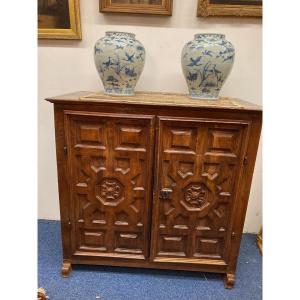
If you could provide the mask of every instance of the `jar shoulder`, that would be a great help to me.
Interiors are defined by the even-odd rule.
[[[230,41],[223,39],[222,40],[211,42],[203,40],[192,40],[186,43],[184,47],[183,46],[183,50],[187,51],[191,50],[195,51],[199,50],[198,51],[209,49],[217,49],[215,50],[224,49],[233,49],[234,51],[234,47],[233,45]]]

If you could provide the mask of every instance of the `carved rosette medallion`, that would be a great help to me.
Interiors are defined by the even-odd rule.
[[[200,206],[202,205],[205,199],[206,192],[201,186],[197,186],[191,185],[185,192],[185,201],[193,205]]]
[[[202,183],[192,183],[190,184],[184,188],[183,193],[183,199],[181,202],[184,207],[188,210],[192,210],[197,211],[201,210],[208,205],[208,195],[209,191],[206,186]]]
[[[121,188],[120,183],[113,179],[112,180],[106,179],[104,180],[103,180],[100,187],[100,191],[101,197],[108,200],[109,201],[113,201],[119,198],[121,194]]]
[[[124,188],[123,186],[117,179],[113,178],[104,178],[100,183],[96,185],[96,195],[97,199],[101,201],[104,205],[113,206],[117,206],[124,198]]]

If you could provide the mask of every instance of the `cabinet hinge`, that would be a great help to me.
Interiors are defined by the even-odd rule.
[[[65,155],[67,155],[67,146],[64,146],[63,150]]]
[[[243,160],[243,164],[245,167],[248,163],[248,156],[245,156]]]

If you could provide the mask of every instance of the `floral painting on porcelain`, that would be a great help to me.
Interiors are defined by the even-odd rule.
[[[232,68],[235,55],[235,51],[233,46],[229,41],[225,40],[225,36],[221,34],[196,34],[194,39],[185,45],[182,51],[182,57],[181,59],[183,72],[188,86],[190,96],[195,99],[218,99],[219,93]]]
[[[145,50],[143,46],[139,41],[135,39],[135,34],[123,32],[115,32],[106,32],[105,37],[99,39],[94,46],[94,59],[97,70],[104,86],[105,93],[115,95],[134,95],[134,89],[143,69],[145,61]]]

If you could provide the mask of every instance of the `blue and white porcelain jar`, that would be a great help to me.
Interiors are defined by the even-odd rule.
[[[106,32],[105,37],[99,39],[94,46],[94,59],[97,70],[104,86],[105,93],[115,95],[134,95],[134,89],[143,69],[145,61],[145,50],[143,46],[139,41],[135,39],[135,34],[123,32],[112,32]]]
[[[225,35],[221,34],[196,34],[193,40],[189,42],[183,47],[181,60],[183,72],[187,82],[190,96],[196,99],[217,99],[221,88],[223,85],[231,70],[234,62],[235,52],[233,45],[225,39]]]

